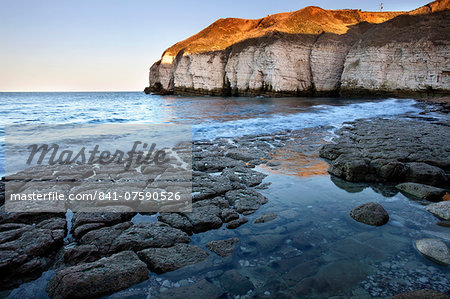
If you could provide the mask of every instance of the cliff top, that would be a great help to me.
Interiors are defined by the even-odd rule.
[[[324,32],[339,34],[344,34],[349,30],[351,26],[364,22],[378,24],[394,18],[397,16],[407,14],[425,14],[449,9],[450,0],[437,0],[415,10],[408,12],[367,12],[353,9],[333,10],[326,10],[319,7],[313,6],[306,7],[298,11],[274,14],[260,19],[246,19],[232,18],[220,19],[198,33],[172,46],[163,53],[162,63],[171,63],[176,55],[182,50],[186,54],[190,54],[222,50],[236,43],[244,40],[263,36],[271,32],[279,32],[295,34],[320,34]]]

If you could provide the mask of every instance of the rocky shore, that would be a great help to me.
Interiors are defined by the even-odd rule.
[[[341,228],[342,223],[329,215],[339,214],[348,215],[351,209],[339,211],[320,208],[326,219],[325,224],[307,220],[304,210],[273,208],[258,216],[252,215],[269,201],[260,191],[269,186],[264,181],[266,175],[254,169],[258,165],[276,172],[286,160],[299,176],[299,160],[304,172],[310,175],[322,175],[324,162],[320,162],[318,152],[330,161],[333,183],[351,192],[359,192],[359,185],[352,183],[348,187],[336,175],[350,181],[364,181],[376,191],[391,197],[401,191],[415,192],[417,186],[386,188],[370,184],[381,182],[390,185],[412,180],[419,184],[419,193],[405,193],[413,199],[425,201],[427,210],[448,222],[449,209],[448,200],[430,204],[426,199],[439,197],[448,186],[448,122],[426,116],[415,118],[357,120],[337,131],[333,143],[324,144],[323,135],[313,130],[293,131],[192,142],[192,183],[193,213],[137,213],[126,206],[105,207],[102,213],[83,212],[67,213],[7,213],[3,201],[0,213],[0,269],[3,294],[23,283],[37,279],[44,273],[47,294],[55,298],[91,296],[98,297],[118,292],[123,295],[143,295],[143,290],[128,288],[145,281],[150,287],[145,291],[157,297],[179,297],[186,292],[198,297],[233,297],[250,298],[303,295],[326,287],[331,292],[347,288],[360,281],[360,287],[352,292],[355,297],[366,295],[384,297],[419,288],[431,288],[445,293],[448,279],[436,266],[410,266],[415,262],[411,255],[416,250],[402,239],[390,233],[369,235],[365,224],[356,231]],[[401,226],[417,225],[406,221],[400,224],[398,215],[389,218],[390,211],[371,203],[366,213],[363,207],[358,207],[350,214],[355,220],[374,225],[383,225],[389,221]],[[417,250],[433,261],[448,262],[445,242],[430,241],[418,232],[407,236],[418,242]],[[62,177],[69,171],[63,167],[56,170],[34,169],[35,178],[51,175],[56,179]],[[175,276],[170,278],[148,275],[148,271],[160,274],[171,273],[184,268],[190,269],[189,277]],[[366,265],[364,259],[373,256],[383,260],[392,255],[396,262]],[[70,171],[77,172],[79,178],[92,177],[92,170],[79,167]],[[223,267],[220,261],[229,264],[239,252],[238,269]],[[355,249],[358,261],[342,260],[342,256]],[[379,248],[387,239],[398,245],[384,252]],[[109,169],[109,175],[119,178],[126,176],[117,169]],[[265,231],[255,235],[249,227],[264,226]],[[320,257],[313,249],[323,252],[330,252],[330,256]],[[32,187],[33,182],[24,182],[21,191]],[[271,280],[271,271],[279,271],[277,279]],[[241,231],[236,235],[230,235],[237,227]],[[437,186],[420,187],[430,182]],[[147,185],[156,177],[149,175]],[[370,218],[373,210],[378,219]],[[430,168],[436,171],[419,172]],[[210,233],[208,238],[198,237]],[[329,131],[332,127],[319,129]],[[331,253],[328,244],[333,244]]]
[[[70,218],[63,213],[11,212],[5,209],[3,200],[0,210],[0,269],[2,290],[11,289],[21,284],[35,279],[49,269],[57,271],[46,287],[48,294],[55,298],[69,298],[88,296],[100,296],[112,293],[148,279],[147,268],[157,273],[163,273],[203,261],[213,252],[222,257],[230,255],[239,239],[219,240],[205,244],[210,251],[189,244],[191,240],[190,235],[221,228],[234,229],[249,221],[243,216],[252,214],[269,200],[257,191],[266,175],[251,169],[264,162],[268,154],[267,149],[273,146],[283,147],[283,139],[273,140],[270,145],[264,141],[266,136],[193,142],[193,152],[192,195],[193,199],[192,212],[182,213],[142,213],[141,217],[154,217],[149,222],[135,223],[136,212],[125,206],[98,207],[98,212],[77,212]],[[78,178],[105,179],[105,173],[97,169],[94,176],[89,166],[69,168],[62,166],[48,170],[46,166],[41,166],[13,175],[18,191],[31,190],[38,179],[58,180],[68,173]],[[127,185],[143,184],[141,180],[133,182],[133,175],[117,168],[105,169],[116,178],[128,177]],[[46,185],[53,190],[68,188],[65,184],[52,186]],[[148,181],[144,183],[150,185],[156,176],[148,175]],[[29,178],[23,181],[17,180],[20,176]],[[2,195],[4,199],[4,181]]]

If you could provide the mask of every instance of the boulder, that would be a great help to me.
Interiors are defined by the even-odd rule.
[[[200,262],[206,259],[209,255],[208,253],[199,247],[187,244],[176,244],[175,246],[164,248],[149,248],[138,252],[139,257],[145,262],[151,271],[159,274],[173,271],[182,267]]]
[[[415,241],[416,247],[419,252],[429,259],[439,264],[446,265],[450,265],[450,251],[445,243],[437,239],[423,239]]]
[[[357,221],[363,223],[370,225],[376,226],[380,226],[385,224],[389,221],[389,216],[385,209],[379,204],[371,202],[358,206],[350,211],[350,216]]]
[[[50,297],[55,298],[86,298],[99,297],[113,293],[122,290],[140,282],[145,281],[148,277],[148,271],[146,266],[133,251],[125,251],[106,258],[104,258],[92,263],[83,264],[66,268],[56,273],[48,283],[46,289]]]
[[[450,201],[442,201],[444,202],[434,203],[429,205],[425,207],[426,210],[430,212],[437,217],[444,220],[450,220]]]
[[[239,241],[239,239],[237,238],[229,238],[231,239],[212,241],[208,242],[206,245],[207,248],[212,251],[218,255],[222,257],[226,257],[231,255],[233,252],[236,245]]]
[[[397,185],[396,188],[401,191],[408,194],[412,195],[418,198],[427,200],[432,201],[441,201],[443,196],[447,193],[444,189],[417,183],[406,182],[408,183],[402,183]]]

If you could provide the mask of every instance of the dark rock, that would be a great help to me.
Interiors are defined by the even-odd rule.
[[[119,237],[122,232],[126,230],[132,226],[132,222],[125,222],[110,227],[106,227],[95,230],[90,231],[83,236],[80,240],[80,243],[86,245],[92,245],[96,246],[99,251],[101,255],[107,255],[111,250],[111,246],[115,239]]]
[[[70,248],[66,249],[64,255],[64,262],[68,265],[73,265],[92,262],[97,260],[101,257],[98,250],[96,246],[92,245],[79,245],[81,246],[77,246]]]
[[[446,192],[444,189],[434,187],[417,183],[404,183],[396,185],[396,188],[403,192],[414,196],[418,198],[427,200],[432,201],[441,201]]]
[[[370,225],[376,226],[380,226],[385,224],[389,221],[389,216],[385,209],[379,204],[371,202],[364,204],[359,206],[350,211],[350,216],[357,221]]]
[[[249,291],[255,288],[253,284],[249,279],[249,278],[241,274],[236,270],[233,269],[225,272],[220,278],[220,282],[222,286],[229,294],[236,295],[245,295]]]
[[[421,290],[410,291],[402,293],[401,293],[392,297],[391,299],[446,299],[450,298],[450,297],[445,294],[442,293],[434,290],[428,289],[423,289]]]
[[[0,288],[9,288],[39,277],[42,272],[46,270],[52,261],[55,254],[62,246],[65,234],[66,224],[64,219],[57,218],[46,220],[36,225],[18,224],[9,223],[0,225]]]
[[[212,298],[210,299],[222,298],[222,296],[225,292],[217,286],[212,283],[208,282],[208,281],[204,279],[196,283],[186,286],[178,288],[171,289],[160,294],[155,297],[162,299],[169,298],[184,298],[188,295],[189,297],[196,298]]]
[[[146,263],[151,271],[159,274],[173,271],[182,267],[200,262],[206,259],[209,255],[208,253],[199,247],[187,244],[176,244],[175,246],[166,248],[149,248],[138,252],[139,257]]]
[[[358,120],[337,131],[339,138],[335,139],[335,144],[324,145],[319,152],[320,156],[330,160],[329,172],[348,181],[359,182],[402,182],[407,181],[436,186],[445,186],[449,179],[446,173],[450,168],[448,157],[449,146],[444,141],[450,139],[448,127],[418,120],[386,119],[370,119],[368,120]]]
[[[438,167],[434,166],[421,162],[414,162],[412,163],[407,163],[407,170],[405,178],[408,181],[438,186],[445,186],[448,180],[446,174],[444,170]]]
[[[219,228],[222,226],[222,221],[220,217],[221,213],[221,209],[216,205],[210,204],[211,205],[199,206],[193,205],[193,210],[189,213],[183,213],[182,215],[186,217],[190,222],[192,224],[192,228],[193,232],[197,233]]]
[[[148,271],[146,266],[133,251],[125,251],[94,262],[66,268],[58,272],[48,283],[46,289],[49,295],[53,298],[87,298],[98,297],[110,294],[129,287],[145,280],[148,278]]]
[[[72,219],[72,230],[74,237],[81,238],[83,234],[93,229],[99,228],[103,226],[111,226],[119,223],[128,221],[132,219],[136,214],[131,207],[123,206],[106,206],[104,207],[96,207],[94,212],[89,212],[82,210],[75,213]]]
[[[226,193],[225,197],[228,201],[235,209],[238,212],[246,215],[250,214],[259,209],[261,205],[265,204],[268,200],[264,196],[257,192],[253,190],[249,189],[241,189],[239,190],[233,190]]]
[[[225,226],[229,229],[233,229],[237,228],[242,225],[248,222],[248,218],[244,217],[241,217],[241,218],[234,220],[231,221]]]
[[[264,158],[267,155],[263,152],[258,150],[253,149],[237,148],[236,149],[232,149],[230,150],[226,153],[226,157],[229,157],[233,159],[238,160],[244,161],[246,162],[254,160],[259,158],[260,159]]]
[[[239,241],[239,239],[237,238],[230,238],[230,239],[214,241],[211,241],[206,244],[206,247],[218,255],[222,257],[226,257],[232,254],[234,250],[235,246]]]
[[[221,215],[222,221],[226,223],[239,218],[239,214],[233,209],[227,208],[223,210],[222,209]]]
[[[193,226],[189,219],[185,216],[178,213],[160,213],[158,216],[158,220],[167,224],[171,226],[172,227],[179,229],[191,235],[193,231]]]
[[[254,222],[255,224],[260,223],[265,223],[273,220],[277,218],[278,215],[277,214],[272,212],[267,212],[269,213],[265,213],[257,218],[256,218]]]
[[[152,248],[169,247],[174,245],[177,243],[188,243],[191,241],[188,235],[179,229],[173,228],[166,224],[161,222],[154,222],[152,223],[138,223],[123,231],[113,242],[110,249],[110,252],[117,252],[126,250],[139,251],[148,248]]]

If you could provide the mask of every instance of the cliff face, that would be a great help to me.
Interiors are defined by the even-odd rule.
[[[161,59],[150,68],[150,86],[144,91],[161,93],[227,95],[335,95],[341,92],[348,94],[364,93],[439,92],[448,93],[450,64],[449,35],[449,0],[441,0],[410,12],[391,12],[381,13],[352,10],[326,10],[316,7],[309,7],[295,12],[278,14],[257,20],[221,19],[197,34],[171,47],[164,52]]]

